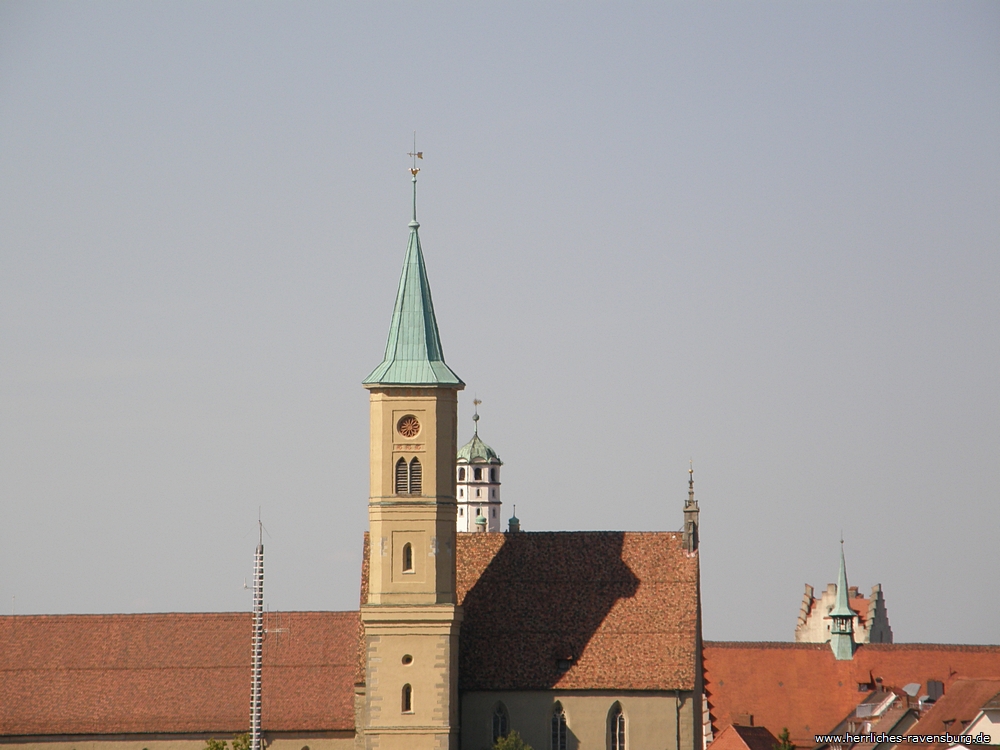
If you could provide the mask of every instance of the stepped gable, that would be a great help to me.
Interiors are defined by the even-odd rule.
[[[703,649],[705,689],[710,709],[713,730],[717,731],[747,715],[752,716],[754,724],[776,731],[788,726],[791,741],[798,746],[814,746],[814,735],[829,733],[859,702],[859,684],[873,684],[878,677],[887,688],[920,682],[922,694],[927,692],[927,680],[939,680],[944,684],[946,695],[952,683],[961,678],[1000,678],[1000,646],[947,645],[943,644],[861,644],[852,659],[837,661],[828,643],[752,643],[707,641]]]
[[[166,614],[0,616],[0,735],[83,735],[199,733],[236,734],[247,730],[251,673],[251,613],[170,613]],[[281,612],[279,625],[288,632],[268,635],[264,642],[263,681],[263,727],[264,731],[345,730],[354,729],[353,684],[358,618],[357,612]],[[270,627],[277,626],[277,615],[272,612]]]
[[[680,533],[584,532],[523,532],[510,534],[459,534],[457,538],[457,591],[464,613],[460,639],[459,676],[461,690],[599,689],[614,690],[693,690],[696,686],[698,607],[697,555],[684,552]]]

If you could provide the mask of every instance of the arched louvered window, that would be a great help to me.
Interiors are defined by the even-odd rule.
[[[458,480],[460,481],[464,481],[466,476],[466,472],[465,468],[459,468],[458,473]]]
[[[492,719],[492,737],[494,743],[509,734],[509,714],[504,704],[500,701],[495,707]]]
[[[624,714],[620,703],[616,702],[612,707],[608,714],[609,741],[609,750],[626,750],[626,723]]]
[[[407,464],[406,460],[400,457],[395,465],[395,486],[396,494],[420,494],[422,490],[422,468],[419,460],[415,457]]]
[[[409,486],[409,477],[407,464],[404,458],[400,457],[395,466],[395,490],[396,494],[407,494]]]
[[[413,572],[413,555],[412,546],[409,542],[403,545],[402,554],[402,566],[403,572]]]
[[[498,482],[498,472],[496,468],[490,468],[490,481],[494,483]]]
[[[421,465],[418,459],[415,456],[411,461],[409,467],[410,472],[409,483],[409,492],[412,494],[420,494],[422,490],[422,474]]]
[[[568,732],[566,716],[560,702],[556,702],[554,706],[551,722],[552,733],[551,734],[552,739],[551,750],[567,750],[567,738]]]
[[[405,684],[402,689],[401,704],[401,709],[403,713],[410,713],[413,711],[412,704],[412,688],[410,684]]]
[[[475,480],[480,481],[482,480],[482,469],[480,468],[475,468],[473,472]]]

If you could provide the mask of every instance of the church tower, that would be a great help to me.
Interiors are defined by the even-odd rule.
[[[416,169],[414,153],[413,182],[413,220],[383,361],[363,382],[370,395],[369,595],[360,610],[365,633],[366,664],[363,732],[365,747],[371,750],[456,750],[458,743],[458,707],[457,684],[458,637],[461,614],[456,601],[455,537],[456,533],[455,460],[457,445],[457,393],[465,384],[445,363],[419,238],[416,214]]]
[[[473,532],[480,531],[497,532],[501,531],[500,468],[503,464],[496,452],[478,436],[478,406],[481,402],[475,398],[476,411],[473,417],[475,429],[473,438],[457,452],[456,471],[458,511],[457,528],[458,532]]]

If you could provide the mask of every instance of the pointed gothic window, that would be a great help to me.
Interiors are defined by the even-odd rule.
[[[402,691],[402,696],[401,705],[403,713],[412,713],[412,688],[410,684],[404,684]]]
[[[422,490],[422,476],[421,465],[418,459],[415,456],[411,461],[409,467],[409,492],[412,494],[420,494]]]
[[[551,722],[552,733],[551,736],[552,739],[551,750],[567,750],[567,738],[568,732],[566,716],[560,702],[556,702],[554,706]]]
[[[609,746],[610,750],[626,750],[626,728],[625,717],[620,703],[616,702],[612,707],[609,713],[608,726],[609,724]]]
[[[492,723],[492,732],[493,742],[495,743],[500,739],[506,737],[509,733],[509,715],[505,705],[501,702],[498,702],[494,709]]]
[[[401,457],[397,462],[395,468],[395,488],[396,494],[404,494],[408,492],[408,468],[405,459]]]
[[[466,476],[466,471],[464,468],[460,468],[458,472],[458,480],[460,481],[464,481]]]
[[[403,572],[413,572],[413,557],[412,546],[409,542],[403,545],[402,554],[402,566]]]

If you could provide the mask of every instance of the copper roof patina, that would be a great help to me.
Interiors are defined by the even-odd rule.
[[[460,462],[472,463],[483,462],[503,465],[502,462],[496,452],[489,446],[483,442],[476,432],[471,440],[460,449],[457,454],[457,460]]]
[[[383,361],[362,383],[366,385],[439,385],[462,386],[463,382],[445,362],[418,232],[419,224],[416,219],[416,178],[414,174],[414,215],[410,225],[410,236],[398,289]]]

